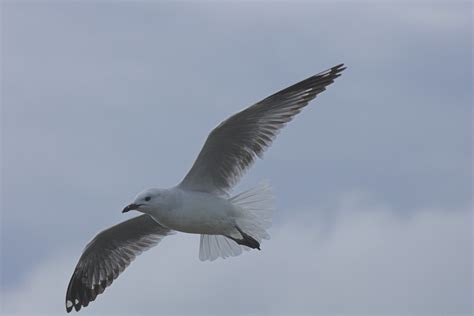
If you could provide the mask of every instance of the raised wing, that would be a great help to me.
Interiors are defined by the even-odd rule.
[[[83,305],[85,307],[107,288],[138,255],[156,245],[160,242],[163,237],[174,232],[160,225],[147,215],[141,215],[118,224],[99,233],[86,247],[75,269],[68,286],[66,296],[66,311],[69,313],[73,308],[78,312]]]
[[[183,188],[198,191],[202,191],[220,194],[226,194],[240,179],[243,174],[253,163],[257,156],[261,157],[264,151],[269,147],[281,128],[297,114],[313,99],[335,80],[345,68],[343,63],[332,68],[322,72],[276,93],[232,116],[223,122],[210,133],[199,155],[188,173],[179,185]]]

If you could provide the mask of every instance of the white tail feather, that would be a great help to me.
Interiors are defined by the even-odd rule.
[[[201,261],[209,260],[212,261],[220,257],[225,259],[230,256],[239,256],[242,252],[242,248],[236,242],[221,235],[201,235],[200,242],[200,248],[199,257]]]
[[[239,210],[239,215],[236,219],[236,224],[241,230],[255,239],[260,243],[264,239],[269,239],[270,237],[266,230],[271,227],[272,216],[274,209],[274,199],[272,189],[268,182],[262,182],[255,187],[241,193],[229,199]],[[239,245],[234,241],[221,235],[201,235],[199,258],[203,261],[208,260],[212,261],[220,257],[225,258],[232,256],[237,256],[242,253],[242,249],[247,250],[251,250],[248,247]],[[230,236],[237,238],[241,238],[241,234],[238,231]]]

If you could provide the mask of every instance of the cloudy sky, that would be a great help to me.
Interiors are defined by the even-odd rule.
[[[181,180],[197,154],[209,131],[227,116],[295,82],[342,62],[349,66],[342,76],[281,133],[272,147],[241,182],[236,191],[255,185],[260,179],[269,179],[276,192],[277,206],[271,240],[262,244],[262,251],[210,263],[198,261],[199,236],[181,234],[167,238],[159,246],[139,257],[105,294],[80,313],[84,315],[151,314],[170,315],[471,315],[473,306],[472,236],[472,2],[466,1],[377,3],[373,2],[177,2],[6,2],[1,5],[2,190],[1,195],[1,313],[7,315],[64,314],[64,295],[69,278],[85,244],[100,230],[134,215],[119,212],[140,191],[148,187],[169,187]]]

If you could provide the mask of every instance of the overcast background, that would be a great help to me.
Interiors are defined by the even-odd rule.
[[[137,214],[120,214],[121,209],[146,187],[169,187],[179,182],[191,165],[210,130],[229,115],[293,83],[344,61],[349,69],[284,130],[271,148],[237,187],[236,192],[254,185],[261,179],[269,179],[276,191],[277,206],[271,240],[263,243],[261,252],[254,251],[235,258],[202,263],[198,260],[199,236],[181,234],[167,238],[157,247],[139,257],[108,291],[82,311],[81,315],[153,314],[166,315],[315,315],[414,315],[469,315],[473,312],[472,235],[472,3],[459,1],[400,3],[352,2],[276,3],[160,2],[7,2],[1,4],[2,83],[1,314],[64,314],[64,297],[69,278],[85,244],[100,230]]]

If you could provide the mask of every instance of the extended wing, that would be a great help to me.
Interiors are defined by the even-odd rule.
[[[156,245],[160,242],[163,237],[174,232],[160,225],[147,215],[141,215],[111,227],[98,234],[86,247],[77,264],[68,286],[66,296],[66,309],[69,313],[73,308],[78,312],[83,305],[85,307],[107,288],[138,255]]]
[[[214,129],[209,135],[202,149],[192,167],[180,184],[182,188],[198,191],[202,191],[220,194],[228,193],[234,184],[238,182],[243,174],[253,163],[256,157],[261,155],[271,144],[280,129],[297,114],[313,99],[335,80],[345,68],[342,63],[278,92],[230,117]]]

